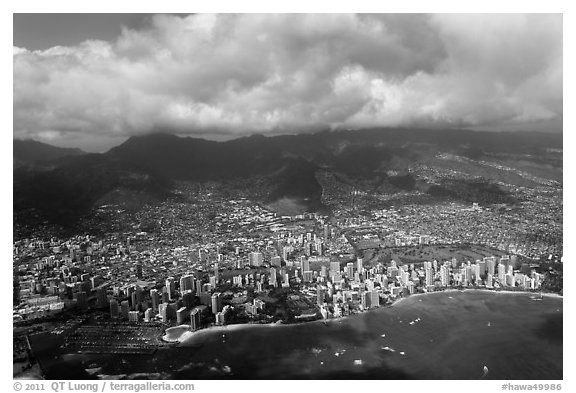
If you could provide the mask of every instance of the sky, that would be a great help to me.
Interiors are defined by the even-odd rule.
[[[374,127],[464,128],[496,131],[535,130],[561,132],[563,120],[562,14],[239,14],[160,15],[140,14],[15,14],[13,33],[13,129],[15,138],[30,138],[55,145],[79,147],[87,151],[103,151],[133,136],[157,131],[221,140],[257,133],[265,135]]]

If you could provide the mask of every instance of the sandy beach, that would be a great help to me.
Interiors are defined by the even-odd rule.
[[[190,325],[182,325],[175,327],[166,329],[167,334],[163,336],[163,340],[169,342],[176,342],[189,344],[193,344],[212,334],[217,333],[225,334],[234,331],[256,328],[270,328],[282,326],[288,326],[281,323],[269,323],[265,324],[235,324],[220,326],[212,326],[194,331],[189,331]]]
[[[340,321],[366,313],[385,309],[391,307],[396,307],[406,300],[412,298],[417,298],[435,294],[450,293],[480,292],[484,293],[532,296],[539,297],[541,292],[496,290],[479,288],[467,288],[463,289],[449,288],[444,290],[424,293],[418,293],[405,297],[398,297],[389,305],[379,307],[341,317],[324,320],[322,319],[313,321],[294,324],[273,323],[259,324],[235,324],[220,326],[212,326],[195,331],[189,331],[189,325],[182,325],[166,329],[166,334],[162,337],[163,341],[188,345],[193,345],[201,342],[209,336],[215,333],[225,334],[229,332],[246,329],[259,328],[266,328],[307,324],[332,323],[336,321]],[[554,298],[563,299],[563,296],[555,293],[542,293],[542,296]]]

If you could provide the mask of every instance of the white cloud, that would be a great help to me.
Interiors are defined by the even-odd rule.
[[[14,136],[54,139],[85,135],[115,138],[163,129],[171,129],[184,134],[224,133],[238,135],[254,132],[303,131],[328,127],[351,127],[411,125],[481,126],[539,121],[562,116],[562,16],[553,15],[196,15],[185,17],[156,15],[147,28],[140,30],[125,29],[115,42],[87,41],[72,47],[55,47],[39,52],[14,47]]]

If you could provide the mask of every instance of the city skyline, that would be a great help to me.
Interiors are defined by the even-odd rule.
[[[392,388],[412,388],[405,381],[426,381],[425,389],[437,387],[429,381],[502,380],[496,388],[562,390],[565,377],[563,302],[564,245],[563,14],[70,14],[13,14],[12,250],[13,254],[13,379],[38,380],[31,385],[14,381],[14,390],[46,390],[45,381],[96,380],[83,388],[192,390],[206,380],[323,380],[341,388],[340,382],[396,381]],[[188,382],[136,384],[142,379]],[[510,380],[526,380],[531,385],[517,385]]]

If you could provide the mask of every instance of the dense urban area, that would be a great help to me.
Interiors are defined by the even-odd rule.
[[[132,212],[113,204],[101,205],[90,218],[90,226],[107,225],[105,229],[68,238],[27,238],[14,241],[14,373],[34,372],[34,344],[43,333],[59,338],[61,352],[145,354],[178,341],[165,332],[168,327],[184,325],[189,332],[217,325],[257,323],[294,323],[340,317],[391,304],[397,299],[415,293],[470,288],[562,293],[562,206],[552,186],[544,185],[539,189],[521,190],[533,195],[519,206],[468,204],[448,201],[434,204],[401,204],[396,207],[367,211],[361,207],[361,193],[353,192],[349,197],[356,200],[339,206],[328,192],[323,197],[325,203],[336,207],[330,216],[313,213],[282,216],[246,198],[230,199],[218,184],[193,185],[182,182],[177,190],[185,199],[170,200]]]

